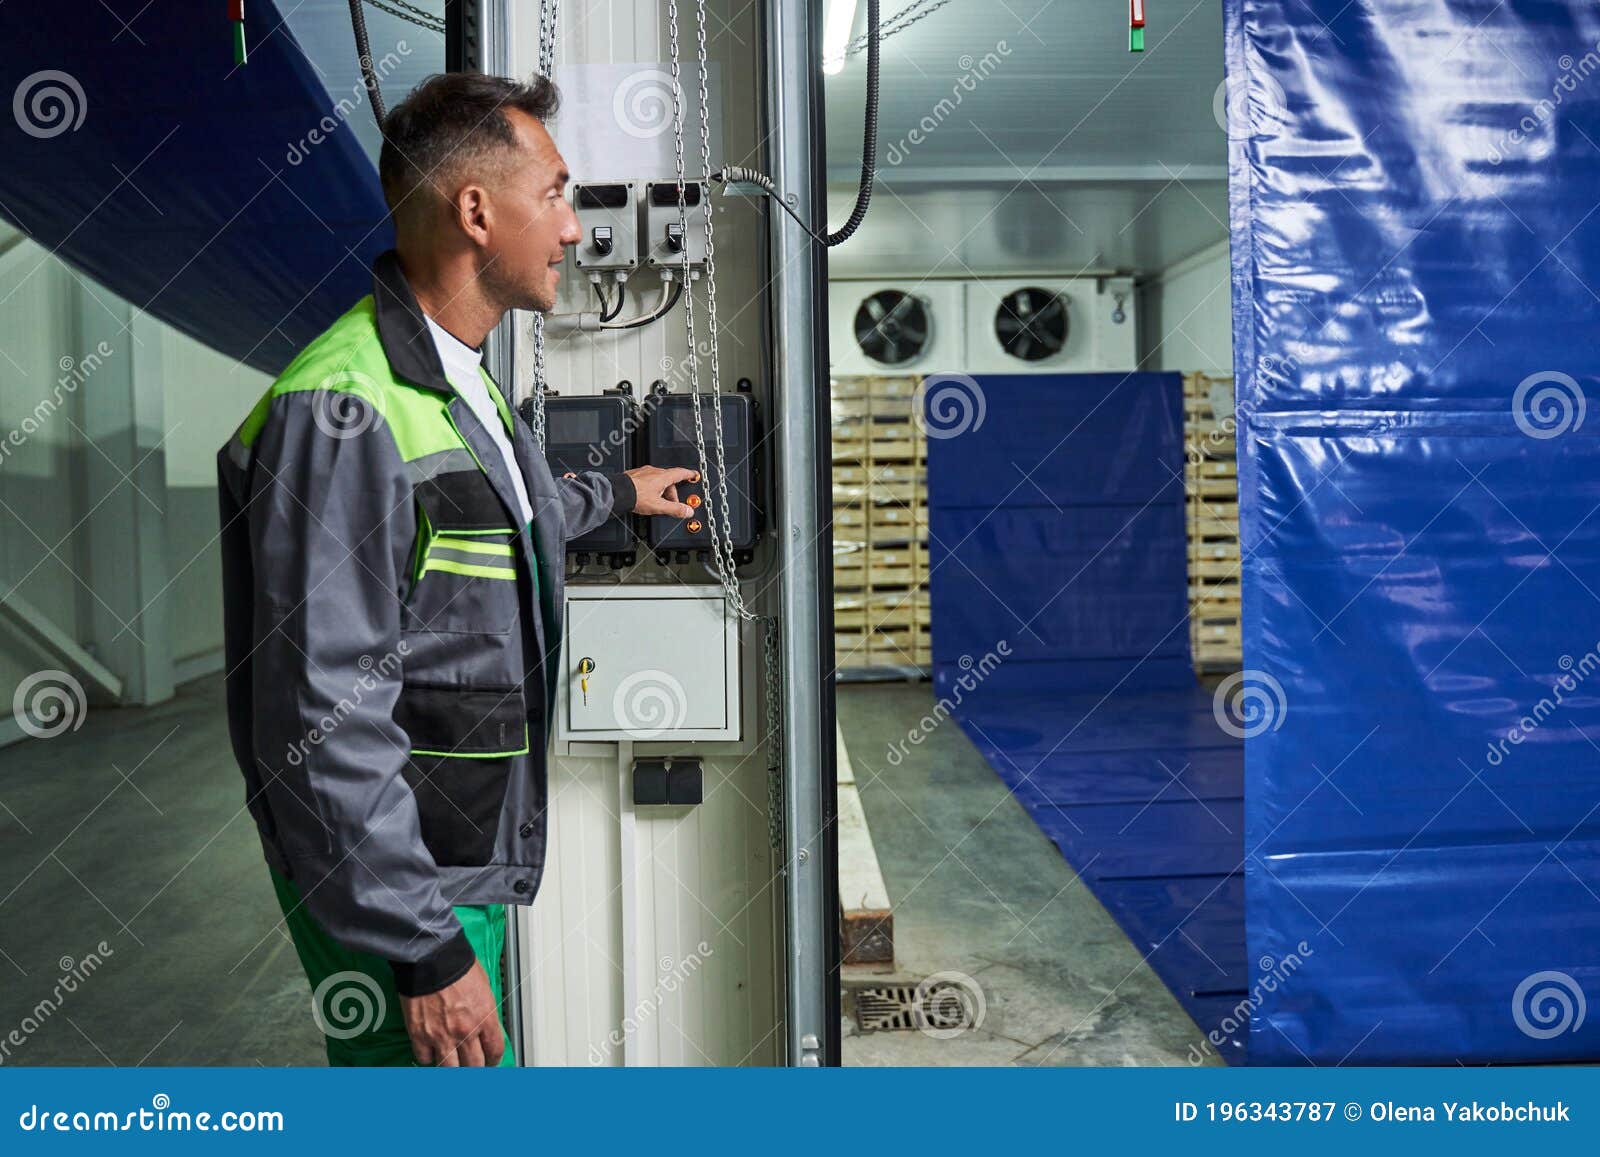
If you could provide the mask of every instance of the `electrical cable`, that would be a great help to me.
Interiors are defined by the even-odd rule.
[[[386,116],[386,111],[377,76],[373,66],[363,4],[363,0],[348,0],[362,78],[381,134]]]
[[[597,280],[592,283],[595,294],[600,304],[600,310],[599,317],[601,322],[609,321],[616,316],[608,299],[601,282]]]
[[[864,219],[869,205],[873,188],[877,156],[877,135],[879,106],[880,0],[868,0],[867,86],[861,174],[856,203],[848,220],[841,229],[829,235],[827,241],[829,247],[837,246],[854,234]]]
[[[734,182],[753,184],[770,196],[813,240],[830,247],[840,245],[855,233],[866,216],[872,195],[876,168],[879,108],[880,22],[880,0],[868,0],[867,63],[867,84],[861,172],[856,200],[849,218],[839,230],[826,235],[821,234],[800,218],[770,178],[756,170],[747,167],[729,166],[710,174],[710,180],[723,184]]]
[[[601,321],[606,322],[615,320],[622,312],[626,298],[626,281],[617,281],[616,286],[616,300],[615,307],[607,314],[602,314]]]
[[[682,296],[683,284],[674,279],[671,290],[663,304],[652,314],[620,324],[602,325],[605,330],[617,330],[639,328],[659,320],[667,315],[676,305]]]

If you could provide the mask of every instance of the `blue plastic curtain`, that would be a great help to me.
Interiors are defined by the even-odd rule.
[[[344,90],[335,102],[269,0],[248,3],[249,63],[234,66],[226,3],[155,7],[122,22],[101,6],[35,0],[9,0],[0,7],[0,70],[12,98],[11,115],[0,118],[0,214],[56,255],[139,307],[220,351],[270,373],[278,369],[370,287],[369,261],[392,242],[375,170],[349,122],[372,115],[363,100]]]
[[[926,382],[925,423],[929,433],[930,584],[936,693],[990,765],[1102,903],[1201,1028],[1193,1039],[1193,1058],[1240,1059],[1247,1014],[1235,1011],[1250,982],[1244,954],[1240,740],[1218,726],[1211,695],[1197,686],[1188,651],[1181,387],[1177,374],[1137,374],[932,377]]]
[[[1296,960],[1292,974],[1255,993],[1249,1052],[1254,1063],[1557,1061],[1600,1057],[1600,1016],[1586,1015],[1600,984],[1600,421],[1585,413],[1600,372],[1600,345],[1591,340],[1600,298],[1600,7],[1574,0],[1413,4],[1304,0],[1226,0],[1235,352],[1238,388],[1245,659],[1252,712],[1244,781],[1249,959]]]

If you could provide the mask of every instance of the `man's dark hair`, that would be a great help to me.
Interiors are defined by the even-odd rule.
[[[539,75],[524,83],[473,71],[431,75],[389,112],[384,121],[379,170],[384,195],[391,212],[408,203],[420,207],[425,198],[412,196],[425,180],[446,187],[463,170],[516,143],[512,125],[503,110],[513,107],[543,122],[555,114],[559,104],[559,93],[550,78]]]

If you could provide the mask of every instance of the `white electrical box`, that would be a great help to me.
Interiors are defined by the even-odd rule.
[[[573,186],[572,201],[583,235],[573,250],[574,263],[578,268],[594,271],[630,271],[638,265],[638,209],[634,201],[633,185],[629,182],[588,182]]]
[[[719,585],[573,585],[566,590],[566,628],[559,671],[557,741],[739,741],[741,733],[739,622]]]
[[[705,263],[708,245],[708,238],[703,201],[710,196],[709,185],[690,182],[683,187],[684,205],[680,210],[678,184],[673,180],[646,183],[643,201],[643,219],[641,243],[646,263],[652,267],[682,270],[686,250],[690,265],[700,269]]]

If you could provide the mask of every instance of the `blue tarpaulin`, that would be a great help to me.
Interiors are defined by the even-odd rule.
[[[1084,880],[1201,1027],[1195,1048],[1235,1061],[1242,1055],[1244,1020],[1234,1012],[1252,982],[1244,951],[1240,740],[1218,725],[1211,694],[1197,687],[1188,649],[1181,384],[1177,374],[1139,374],[930,377],[925,400],[929,447],[930,574],[935,688],[986,760]]]
[[[245,7],[249,63],[234,65],[226,3],[143,9],[125,22],[102,6],[28,0],[11,0],[0,6],[0,73],[12,98],[11,115],[0,119],[0,214],[60,258],[147,312],[236,359],[272,374],[370,288],[370,260],[393,242],[374,166],[350,120],[372,117],[363,99],[343,89],[334,100],[271,0],[253,0]]]
[[[1294,976],[1262,993],[1249,1030],[1252,1062],[1296,1064],[1595,1060],[1600,1052],[1600,944],[1600,423],[1585,411],[1600,379],[1600,345],[1589,339],[1600,304],[1600,9],[1588,2],[1377,4],[1324,0],[1226,0],[1235,354],[1238,389],[1245,663],[1259,710],[1245,748],[1246,883],[1249,957],[1303,957]]]

